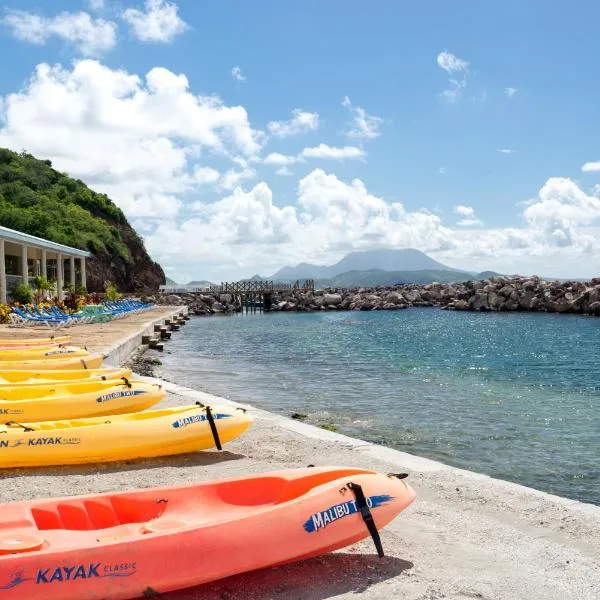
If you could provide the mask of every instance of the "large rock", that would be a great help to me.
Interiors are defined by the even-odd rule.
[[[326,306],[336,306],[342,303],[342,296],[337,293],[325,293],[322,298],[322,304]]]

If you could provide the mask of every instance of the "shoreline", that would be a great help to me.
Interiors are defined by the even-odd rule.
[[[243,436],[225,445],[222,452],[206,451],[185,455],[120,463],[3,471],[2,501],[179,484],[316,464],[359,466],[386,472],[407,471],[418,499],[381,533],[386,559],[377,559],[370,538],[343,550],[310,560],[235,576],[196,588],[159,596],[169,600],[272,600],[324,600],[328,598],[350,600],[358,595],[366,600],[455,598],[512,599],[529,598],[596,600],[600,586],[600,507],[558,496],[333,432],[293,419],[133,371],[138,378],[162,383],[168,394],[163,406],[215,402],[248,408],[256,421]],[[131,332],[112,344],[113,359],[122,354]],[[127,360],[135,359],[136,351]]]

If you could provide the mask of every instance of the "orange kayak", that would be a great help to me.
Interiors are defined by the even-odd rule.
[[[190,587],[238,573],[298,560],[339,549],[372,535],[381,556],[379,531],[415,500],[415,492],[402,479],[359,468],[321,467],[289,470],[189,485],[11,503],[0,505],[0,597],[4,600],[43,598],[47,600],[123,600]]]

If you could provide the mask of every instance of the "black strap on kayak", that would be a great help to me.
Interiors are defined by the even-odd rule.
[[[35,431],[35,429],[22,424],[14,421],[10,421],[5,423],[6,426],[10,426],[15,425],[21,427],[26,432],[30,432]]]
[[[378,555],[380,558],[384,557],[384,553],[382,543],[372,515],[367,503],[362,487],[358,484],[350,482],[346,486],[355,493],[356,503],[360,513],[374,542]]]
[[[81,362],[83,366],[83,368],[87,370],[88,368],[86,361],[83,359],[81,359]]]
[[[388,477],[392,477],[400,480],[408,477],[408,473],[388,473],[387,475]]]
[[[209,423],[215,444],[218,450],[222,450],[222,447],[219,436],[215,421],[211,410],[209,405],[204,408],[206,409],[207,419]]]
[[[127,377],[121,377],[121,378],[124,382],[124,384],[128,387],[126,388],[131,388],[132,386],[132,385],[129,381]]]

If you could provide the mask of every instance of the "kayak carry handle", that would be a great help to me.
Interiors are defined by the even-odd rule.
[[[402,479],[404,479],[408,477],[410,475],[407,473],[388,473],[387,476],[391,478]]]
[[[5,425],[11,427],[9,426],[15,425],[22,428],[26,432],[31,432],[35,431],[35,429],[17,422],[13,421],[10,421],[5,423]]]
[[[125,385],[129,388],[133,387],[132,386],[132,385],[129,381],[127,377],[124,376],[120,378],[123,380]]]

